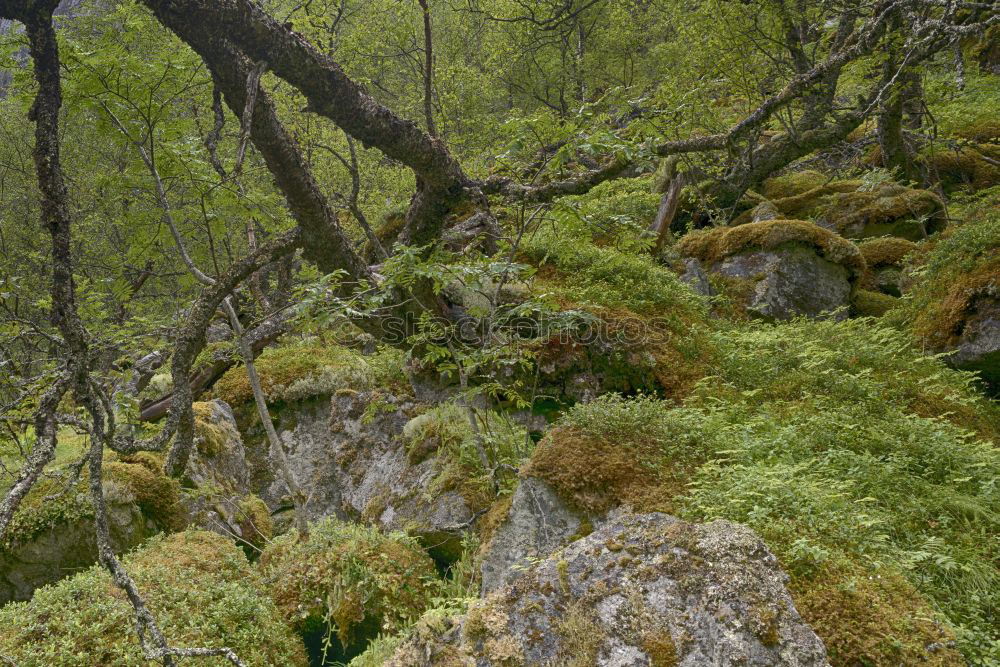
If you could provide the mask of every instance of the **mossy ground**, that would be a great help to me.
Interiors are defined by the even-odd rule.
[[[260,580],[241,552],[230,540],[212,533],[186,532],[153,539],[123,562],[147,601],[148,607],[173,647],[231,647],[246,664],[306,665],[306,657],[301,643],[284,623],[273,603],[261,593]],[[134,630],[133,610],[123,592],[114,586],[105,570],[96,567],[38,591],[30,602],[14,603],[0,609],[0,654],[28,667],[59,665],[90,667],[97,665],[119,666],[145,664]],[[228,663],[223,657],[201,658],[199,664],[220,666]]]

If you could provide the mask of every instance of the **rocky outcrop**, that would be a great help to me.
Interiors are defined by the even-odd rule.
[[[708,665],[773,665],[818,666],[827,664],[825,646],[797,613],[785,585],[788,579],[762,541],[748,528],[721,520],[706,525],[688,524],[665,514],[613,515],[600,528],[529,568],[510,585],[473,604],[464,616],[418,628],[387,664],[398,666],[456,664],[477,666],[567,664],[614,666],[653,665],[703,666]]]
[[[286,447],[292,474],[308,496],[305,512],[311,520],[329,516],[375,524],[387,530],[403,530],[418,537],[434,557],[443,561],[453,560],[460,552],[463,532],[470,527],[479,508],[474,500],[456,490],[436,488],[435,483],[439,473],[435,456],[414,463],[408,455],[406,442],[402,436],[405,426],[422,407],[410,399],[369,391],[345,390],[330,397],[319,397],[284,405],[278,414],[278,432]],[[287,486],[274,474],[276,453],[268,451],[266,440],[258,440],[251,453],[254,489],[280,518],[289,507]]]
[[[972,299],[954,350],[948,357],[950,363],[961,369],[978,371],[985,380],[995,388],[1000,388],[1000,289],[985,291]]]

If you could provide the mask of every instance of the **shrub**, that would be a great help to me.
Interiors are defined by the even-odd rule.
[[[123,561],[146,600],[149,608],[172,647],[231,647],[246,664],[306,665],[305,655],[301,643],[284,624],[273,603],[259,591],[260,581],[240,550],[230,540],[211,533],[193,531],[155,538]],[[71,665],[129,665],[146,664],[134,630],[133,610],[124,594],[114,586],[107,572],[97,566],[58,583],[38,590],[30,602],[12,604],[0,609],[0,653],[23,666]],[[221,665],[230,664],[222,658],[207,658],[198,664]]]

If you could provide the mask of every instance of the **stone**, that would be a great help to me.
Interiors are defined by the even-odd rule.
[[[823,643],[799,615],[786,588],[788,578],[764,544],[749,528],[725,521],[694,525],[660,513],[634,515],[613,513],[600,528],[532,566],[509,585],[472,604],[466,614],[443,623],[420,625],[387,663],[393,666],[454,664],[486,667],[513,664],[581,664],[620,667],[643,665],[677,665],[681,667],[779,665],[806,667],[829,665]]]
[[[709,270],[726,276],[750,282],[750,293],[744,308],[751,316],[769,321],[786,320],[799,316],[845,318],[847,314],[844,308],[849,304],[852,286],[848,269],[822,257],[812,248],[796,243],[788,243],[768,250],[750,249],[725,258],[715,263]]]
[[[987,290],[974,298],[962,327],[962,332],[953,351],[948,358],[949,363],[961,369],[979,372],[985,381],[995,389],[1000,388],[1000,292]]]
[[[589,528],[589,519],[571,510],[545,481],[531,477],[521,479],[512,497],[509,512],[486,546],[480,567],[482,593],[488,594],[509,583],[523,572],[533,560],[546,557]]]
[[[435,456],[416,463],[410,461],[402,434],[406,424],[418,410],[420,405],[408,398],[367,391],[346,390],[331,396],[319,397],[283,406],[278,416],[278,433],[285,445],[292,474],[309,499],[304,510],[311,521],[330,515],[345,520],[376,524],[386,530],[403,530],[417,537],[436,560],[449,563],[460,555],[463,535],[472,525],[480,508],[456,491],[434,489],[431,485],[438,473]],[[264,440],[255,446],[265,452],[250,455],[255,464],[253,489],[278,516],[290,516],[287,487],[276,473],[276,452],[271,452]]]
[[[17,542],[7,547],[0,547],[0,605],[12,601],[29,600],[36,588],[60,580],[92,565],[98,559],[92,512],[83,512],[65,520],[55,520],[28,540]],[[119,554],[130,550],[158,531],[153,521],[145,517],[129,492],[113,482],[104,482],[111,546]],[[74,489],[67,492],[79,494],[74,502],[84,505],[89,504],[89,493],[84,490],[78,492]]]

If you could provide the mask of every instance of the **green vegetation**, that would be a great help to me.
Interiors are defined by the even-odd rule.
[[[147,518],[154,522],[159,530],[174,531],[182,529],[186,522],[186,514],[180,503],[180,485],[177,480],[166,477],[155,457],[147,455],[124,461],[106,461],[104,465],[105,493],[110,499],[135,503]],[[93,519],[93,510],[88,476],[85,470],[75,485],[68,485],[68,479],[56,477],[43,480],[35,486],[22,502],[0,544],[0,551],[24,543],[44,532],[58,529],[66,524]]]
[[[1000,499],[993,483],[999,470],[1000,409],[977,396],[966,377],[912,351],[903,334],[862,320],[841,323],[797,322],[778,326],[752,325],[718,332],[719,359],[714,377],[706,379],[681,408],[644,397],[629,400],[612,396],[573,408],[537,448],[527,472],[545,478],[578,507],[596,513],[625,502],[642,509],[661,509],[699,520],[726,518],[750,525],[769,543],[793,578],[792,587],[805,615],[826,641],[835,664],[910,662],[923,656],[925,646],[946,636],[934,627],[932,609],[944,618],[966,655],[996,660],[1000,648],[992,637],[1000,587],[993,539],[1000,516]],[[831,594],[844,603],[831,610]],[[956,662],[945,650],[942,664]]]
[[[271,600],[261,593],[261,580],[232,541],[207,532],[187,532],[155,538],[123,561],[147,599],[147,605],[174,647],[230,647],[248,664],[307,665],[301,642],[289,631]],[[127,630],[134,625],[132,608],[124,594],[114,586],[108,574],[97,565],[85,572],[38,590],[30,602],[14,603],[0,609],[0,654],[28,667],[55,665],[90,667],[94,665],[123,666],[145,663],[136,635]],[[228,663],[223,657],[200,659],[201,664],[220,666]]]
[[[279,537],[265,549],[260,562],[267,591],[288,623],[303,635],[322,635],[322,654],[330,657],[358,655],[369,640],[381,632],[394,634],[416,619],[430,604],[431,597],[439,585],[433,563],[414,540],[402,533],[384,534],[374,528],[325,519],[311,526],[309,542],[300,542],[291,534]]]

